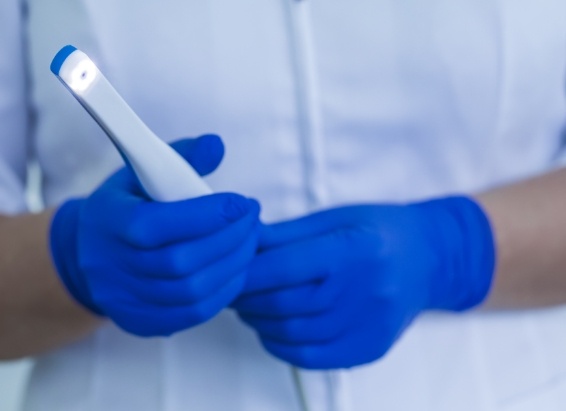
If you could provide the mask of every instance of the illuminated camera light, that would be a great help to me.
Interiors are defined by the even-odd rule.
[[[62,48],[55,56],[51,65],[51,71],[65,84],[66,88],[99,125],[123,156],[127,164],[136,175],[146,194],[154,200],[163,202],[178,201],[210,194],[213,192],[188,162],[171,147],[157,136],[136,114],[87,55],[73,46],[69,45]]]
[[[57,66],[52,69],[60,78],[74,93],[83,94],[92,87],[101,74],[94,62],[84,53],[78,50],[74,48],[66,48],[67,51],[71,51],[71,53],[67,55],[63,54],[64,59],[60,64],[57,72]]]
[[[77,92],[84,92],[92,85],[95,80],[97,76],[97,68],[95,64],[89,59],[85,59],[77,63],[76,67],[72,70],[69,76],[68,84],[70,88]]]

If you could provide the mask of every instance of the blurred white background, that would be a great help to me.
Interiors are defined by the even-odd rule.
[[[27,361],[20,361],[4,363],[0,362],[0,411],[17,411],[21,402],[24,389],[31,365],[31,361],[25,360]]]

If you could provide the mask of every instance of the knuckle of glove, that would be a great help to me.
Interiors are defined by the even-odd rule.
[[[259,214],[259,205],[253,200],[246,199],[236,194],[225,194],[219,211],[222,218],[228,223],[234,222],[244,217],[250,213]]]
[[[151,248],[153,244],[150,228],[152,224],[148,219],[143,209],[139,206],[132,210],[124,226],[123,235],[126,242],[136,247],[143,248]]]
[[[298,320],[289,320],[281,321],[275,329],[274,332],[274,337],[277,336],[279,340],[283,342],[290,343],[299,343],[303,340],[302,335],[303,335],[302,328]]]
[[[340,279],[336,278],[332,284],[330,284],[326,287],[320,287],[306,299],[310,308],[310,312],[320,314],[332,310],[338,303],[344,292],[344,287]]]
[[[288,298],[282,296],[278,293],[274,293],[270,298],[266,300],[263,305],[255,308],[261,310],[260,314],[262,313],[277,316],[283,316],[288,312],[289,308],[289,303]]]
[[[183,253],[177,252],[173,252],[171,257],[162,262],[161,267],[163,267],[163,273],[167,275],[166,279],[152,283],[152,288],[146,291],[151,294],[159,296],[161,301],[174,301],[180,304],[192,304],[204,300],[211,292],[208,288],[204,279],[197,276],[189,268]],[[159,275],[159,273],[154,274]]]
[[[195,278],[197,279],[190,279],[187,281],[185,281],[184,290],[183,290],[186,303],[194,304],[204,300],[210,296],[211,292],[202,279]]]
[[[159,262],[159,266],[163,267],[164,272],[170,277],[179,278],[187,277],[193,273],[190,251],[185,248],[174,247],[167,252],[163,260]]]

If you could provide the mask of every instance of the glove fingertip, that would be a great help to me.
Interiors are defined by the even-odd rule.
[[[250,199],[237,194],[227,193],[222,204],[222,215],[226,221],[231,222],[235,221],[251,213],[259,215],[260,207],[259,203],[254,199]]]
[[[197,138],[191,139],[185,139],[174,142],[171,146],[184,158],[188,161],[197,172],[202,176],[212,173],[219,165],[223,158],[225,150],[222,140],[219,136],[212,134],[208,134]]]

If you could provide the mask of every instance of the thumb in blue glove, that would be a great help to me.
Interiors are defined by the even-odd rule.
[[[321,212],[296,220],[264,227],[260,252],[250,267],[246,290],[233,305],[244,322],[256,330],[265,348],[276,357],[298,366],[309,369],[345,368],[371,362],[383,356],[420,312],[433,309],[456,311],[466,310],[479,304],[488,294],[494,269],[494,247],[491,229],[485,214],[473,200],[463,197],[452,197],[409,205],[369,205],[345,207]]]
[[[124,167],[113,175],[87,198],[68,201],[57,210],[52,222],[50,234],[52,256],[60,278],[75,299],[93,312],[108,317],[126,331],[141,336],[166,336],[207,321],[233,301],[243,288],[246,278],[246,269],[256,251],[259,226],[259,204],[255,201],[233,193],[217,194],[189,200],[169,203],[153,202],[146,198],[133,173]],[[172,145],[201,175],[209,174],[217,167],[223,156],[223,145],[219,137],[210,135],[195,139],[182,140]]]

